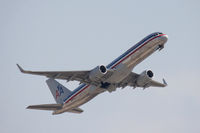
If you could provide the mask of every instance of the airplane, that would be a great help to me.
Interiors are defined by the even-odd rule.
[[[158,50],[163,50],[164,46],[168,39],[167,35],[160,32],[156,32],[147,36],[129,49],[124,53],[106,66],[102,65],[98,65],[98,66],[90,70],[86,71],[31,71],[25,70],[17,64],[18,67],[21,72],[27,74],[40,75],[45,76],[48,78],[46,82],[57,104],[50,104],[32,105],[27,107],[27,109],[48,110],[53,111],[52,115],[59,114],[66,112],[77,113],[81,113],[84,111],[79,107],[89,101],[98,95],[102,93],[107,91],[112,92],[116,90],[116,88],[125,88],[127,85],[134,88],[139,87],[143,88],[154,87],[166,87],[167,85],[166,81],[163,78],[163,83],[158,82],[152,79],[154,75],[151,70],[146,70],[139,74],[132,72],[135,66],[141,62],[153,53]],[[72,91],[68,89],[54,79],[60,79],[70,81],[79,81],[80,85],[76,89]]]

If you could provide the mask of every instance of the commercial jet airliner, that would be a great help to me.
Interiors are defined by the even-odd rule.
[[[53,111],[53,114],[60,114],[65,112],[78,113],[82,113],[83,111],[80,106],[89,101],[99,94],[106,91],[111,92],[116,90],[116,88],[123,88],[127,86],[136,87],[140,87],[145,88],[153,86],[154,87],[164,87],[168,85],[163,78],[163,83],[158,82],[152,79],[154,73],[150,70],[146,70],[139,74],[132,72],[133,68],[142,61],[156,51],[164,48],[164,44],[169,40],[167,35],[160,32],[156,32],[149,35],[143,39],[109,64],[106,66],[100,65],[88,71],[29,71],[25,70],[17,64],[18,67],[22,73],[47,76],[46,82],[57,104],[49,104],[33,105],[26,107],[29,109],[48,110]],[[54,79],[60,79],[70,81],[79,81],[80,85],[76,89],[72,91],[68,89]]]

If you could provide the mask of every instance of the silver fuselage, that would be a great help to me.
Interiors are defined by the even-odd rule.
[[[111,69],[115,72],[104,82],[113,83],[111,84],[117,83],[121,81],[129,75],[132,71],[134,67],[157,50],[162,46],[163,47],[168,38],[166,34],[160,34],[156,35],[156,33],[153,33],[146,37],[128,50],[127,51],[112,62],[106,66],[108,68],[106,69]],[[106,91],[106,90],[110,88],[105,89],[100,87],[101,86],[97,86],[86,84],[81,84],[78,88],[73,91],[71,95],[66,98],[62,109],[54,111],[56,112],[53,112],[57,114],[65,112],[73,108],[79,107],[81,105],[87,102],[99,94]],[[115,89],[117,88],[113,88],[111,89]],[[114,86],[109,86],[112,87]]]

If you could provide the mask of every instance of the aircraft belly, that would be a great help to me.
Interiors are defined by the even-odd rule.
[[[108,79],[105,81],[111,83],[115,83],[119,82],[125,78],[130,74],[132,70],[136,65],[142,61],[147,57],[157,50],[158,46],[157,43],[154,42],[142,48],[129,57],[121,63],[115,68],[116,70],[112,76]],[[63,106],[63,109],[59,110],[57,110],[57,113],[62,113],[72,109],[80,106],[89,101],[96,96],[101,93],[105,91],[101,88],[96,87],[91,85],[88,89],[85,90]]]
[[[130,56],[115,68],[116,70],[112,76],[108,79],[105,81],[111,83],[115,83],[119,82],[128,76],[136,65],[142,61],[154,52],[157,48],[157,42],[150,42],[150,43],[137,51],[132,55]]]
[[[84,111],[78,107],[83,105],[98,95],[106,91],[111,92],[115,91],[119,87],[123,88],[127,86],[136,87],[143,87],[144,89],[148,87],[163,87],[168,86],[166,82],[163,78],[163,83],[161,83],[152,79],[153,73],[150,71],[145,71],[141,74],[139,74],[132,72],[133,68],[153,53],[158,50],[163,50],[164,46],[168,39],[167,35],[160,32],[156,32],[149,35],[137,43],[121,55],[106,66],[100,65],[91,70],[83,71],[35,71],[25,70],[17,64],[17,66],[22,73],[29,74],[45,76],[49,78],[46,82],[57,104],[51,104],[33,105],[26,107],[29,109],[52,110],[54,114],[58,114],[66,112],[77,113],[81,113]],[[60,79],[70,81],[79,81],[80,85],[76,89],[72,91],[68,89],[57,81],[54,79]]]
[[[90,86],[89,88],[85,90],[81,93],[75,97],[70,102],[65,104],[63,110],[64,112],[70,110],[70,109],[78,107],[85,103],[89,101],[96,96],[102,92],[103,91],[99,92],[97,87],[93,86]]]
[[[76,107],[83,105],[85,103],[86,103],[99,94],[97,93],[95,94],[89,94],[82,98],[81,100],[77,101],[75,105],[76,105]]]
[[[119,82],[129,75],[132,70],[133,69],[129,69],[126,65],[121,63],[122,64],[119,64],[116,68],[116,70],[110,78],[105,81],[111,83],[115,83]]]
[[[150,55],[156,50],[157,50],[158,46],[158,42],[150,42],[150,43],[137,51],[136,52],[121,63],[115,68],[115,72],[113,74],[110,78],[106,80],[106,82],[113,83],[117,83],[121,81],[129,75],[134,67],[139,63],[149,56]],[[71,109],[78,107],[87,102],[99,94],[105,91],[105,90],[102,89],[92,85],[87,89],[85,90],[81,93],[72,99],[73,100],[66,104],[65,104],[63,109],[59,110],[62,112],[64,112]]]
[[[128,68],[132,69],[138,64],[150,55],[156,50],[157,50],[157,47],[159,47],[155,44],[158,44],[154,42],[150,42],[150,43],[137,51],[131,56],[130,56],[128,60],[123,61],[122,64],[125,64]]]

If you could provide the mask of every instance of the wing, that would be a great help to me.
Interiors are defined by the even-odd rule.
[[[150,85],[153,87],[166,87],[167,85],[166,81],[163,79],[163,83],[158,82],[153,80],[150,81]]]
[[[137,88],[136,81],[139,76],[140,75],[132,72],[126,77],[126,78],[117,84],[117,87],[121,88],[125,88],[126,86],[130,86],[135,88],[136,86]]]
[[[113,73],[113,71],[111,70],[107,70],[107,73],[102,77],[98,80],[94,81],[90,80],[89,76],[91,71],[93,70],[87,71],[29,71],[25,70],[17,64],[18,67],[21,72],[27,74],[40,75],[48,77],[48,78],[61,79],[69,81],[78,81],[82,83],[90,84],[94,85],[98,85],[103,81],[104,81],[110,77]]]
[[[154,80],[150,79],[150,81],[149,81],[143,86],[138,86],[137,84],[137,80],[140,75],[136,73],[132,72],[126,77],[126,78],[119,83],[118,82],[117,87],[119,87],[123,88],[127,86],[130,86],[134,88],[137,87],[141,87],[145,88],[153,86],[151,87],[163,87],[167,86],[167,84],[165,80],[163,78],[163,83],[158,82]]]
[[[25,70],[17,64],[17,65],[21,72],[27,74],[40,75],[48,77],[48,78],[61,79],[69,81],[74,81],[74,80],[86,83],[90,83],[89,79],[88,81],[88,76],[90,71],[29,71]]]

